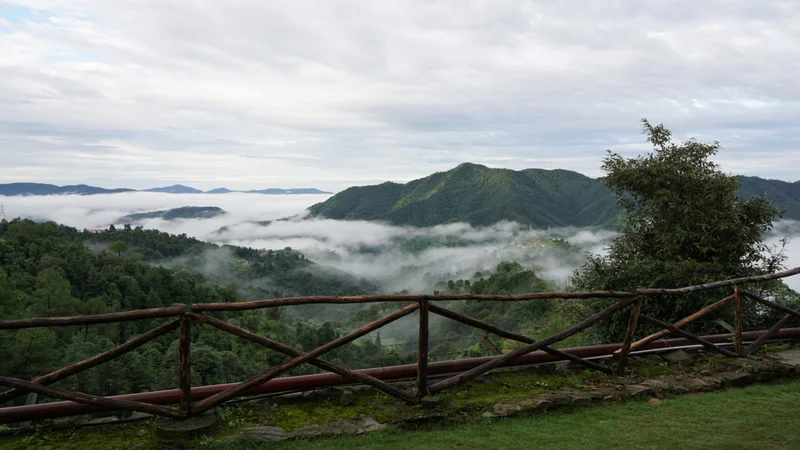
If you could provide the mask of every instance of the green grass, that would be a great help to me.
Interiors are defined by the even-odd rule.
[[[262,448],[303,450],[372,449],[388,450],[395,449],[569,449],[617,448],[634,449],[775,449],[800,448],[800,382],[752,387],[705,395],[685,396],[656,405],[640,402],[615,403],[568,412],[546,414],[536,417],[509,419],[462,426],[430,427],[417,431],[392,430],[356,437],[287,442],[271,444],[238,441],[226,443],[206,442],[203,448],[218,449]]]

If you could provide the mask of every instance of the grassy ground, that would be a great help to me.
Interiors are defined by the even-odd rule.
[[[226,443],[204,442],[202,448],[219,449],[291,449],[295,450],[378,449],[382,450],[401,449],[568,449],[620,448],[627,449],[777,449],[800,448],[800,381],[786,384],[757,386],[720,393],[681,397],[656,406],[643,402],[613,403],[569,412],[551,413],[536,417],[508,419],[471,425],[429,428],[418,431],[391,430],[353,438],[342,438],[263,444],[239,441]]]

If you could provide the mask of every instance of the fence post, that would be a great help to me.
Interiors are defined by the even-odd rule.
[[[421,399],[428,394],[427,365],[429,345],[429,305],[428,300],[421,300],[419,303],[419,328],[418,347],[418,377],[417,398]]]
[[[738,355],[743,356],[743,340],[742,335],[743,329],[742,316],[743,308],[741,292],[741,285],[736,285],[734,294],[735,298],[735,350]]]
[[[628,356],[633,340],[635,331],[638,325],[639,316],[641,311],[642,299],[640,296],[632,305],[628,326],[619,357],[617,371],[619,375],[623,375],[626,367]]]
[[[191,396],[191,360],[190,356],[191,352],[191,306],[186,304],[186,310],[180,317],[180,328],[179,349],[180,359],[179,376],[180,398],[180,407],[186,418],[191,417],[191,406],[190,402]]]

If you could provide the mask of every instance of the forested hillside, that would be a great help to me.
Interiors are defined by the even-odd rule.
[[[776,180],[770,180],[757,177],[738,176],[737,178],[741,185],[739,191],[739,196],[746,198],[754,196],[761,196],[765,195],[769,198],[773,200],[775,204],[785,208],[784,218],[795,220],[800,220],[800,180],[792,183]]]
[[[308,209],[312,216],[346,220],[378,220],[400,225],[428,226],[457,222],[465,222],[475,225],[490,225],[502,220],[513,221],[539,228],[569,226],[595,226],[609,228],[618,228],[619,216],[615,198],[600,179],[592,179],[576,172],[561,170],[528,169],[520,171],[493,169],[480,165],[466,163],[446,172],[442,172],[404,184],[386,182],[377,186],[352,187]],[[740,195],[747,197],[768,193],[778,205],[787,208],[785,218],[800,220],[800,182],[790,183],[753,177],[737,177],[741,183]]]
[[[208,244],[186,236],[128,227],[96,233],[84,232],[50,223],[17,220],[0,222],[0,319],[80,315],[159,307],[175,303],[232,302],[249,299],[304,295],[351,295],[375,292],[376,287],[363,280],[317,267],[301,254],[290,249],[271,251]],[[0,331],[0,375],[29,379],[102,352],[165,322],[167,318],[83,327],[29,329]],[[393,310],[400,305],[376,304],[367,306],[349,305],[316,305],[220,314],[216,316],[279,341],[308,351]],[[104,395],[177,387],[177,332],[164,336],[116,360],[57,383],[58,386]],[[285,357],[210,328],[197,325],[193,330],[193,384],[200,385],[239,381],[284,361]],[[344,347],[329,353],[326,357],[354,368],[374,367],[416,361],[416,328],[402,321]],[[544,321],[550,304],[543,302],[507,305],[497,302],[454,302],[452,307],[479,317],[497,319],[510,328],[535,332]],[[431,342],[431,358],[442,360],[497,352],[478,331],[442,319]],[[472,281],[473,291],[487,293],[546,289],[549,285],[517,264],[501,265],[497,273],[477,274]],[[301,366],[291,374],[314,373],[314,367]],[[464,291],[464,281],[453,282],[451,292]]]
[[[167,210],[153,211],[129,214],[119,219],[120,223],[135,223],[144,220],[157,218],[165,220],[188,219],[205,219],[220,216],[226,214],[224,210],[218,207],[210,206],[186,206]]]

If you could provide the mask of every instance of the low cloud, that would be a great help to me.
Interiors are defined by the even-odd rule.
[[[501,222],[489,227],[475,227],[462,223],[423,228],[396,226],[375,222],[316,219],[276,220],[288,217],[302,217],[307,207],[330,197],[325,195],[192,194],[125,193],[121,194],[84,196],[0,197],[9,218],[18,216],[54,221],[79,228],[105,228],[126,214],[188,206],[219,206],[228,214],[210,219],[172,220],[152,219],[143,221],[142,226],[178,234],[182,233],[210,242],[268,249],[292,248],[301,251],[311,260],[320,264],[320,270],[335,269],[375,282],[387,293],[406,289],[419,292],[433,289],[435,282],[444,279],[471,278],[476,271],[489,272],[502,260],[515,260],[537,271],[542,277],[560,284],[565,283],[570,274],[584,262],[587,253],[600,254],[617,234],[613,231],[572,227],[544,230],[529,229],[516,223]],[[800,222],[784,221],[777,224],[766,242],[772,246],[785,236],[789,241],[786,250],[788,267],[800,266]],[[552,247],[538,245],[544,236],[563,239],[577,247],[577,251],[559,252]],[[793,288],[800,291],[800,276],[785,280]],[[268,225],[259,225],[257,221],[274,221]],[[437,245],[426,247],[429,241],[435,241]]]

